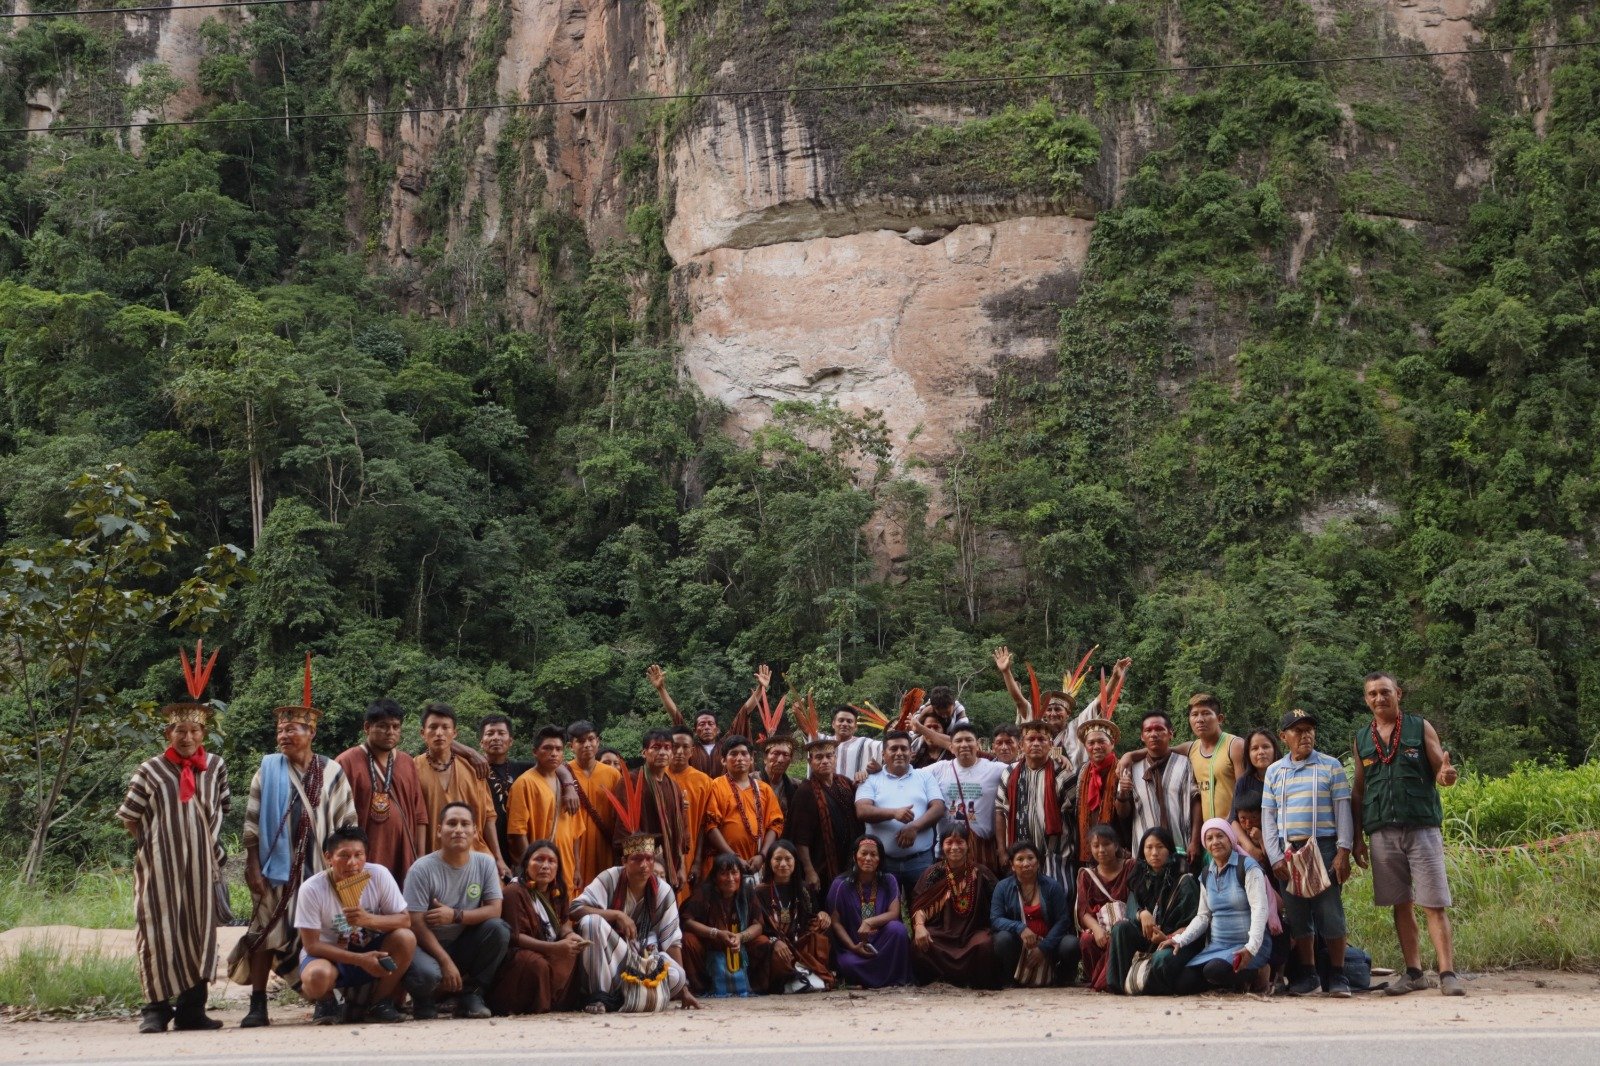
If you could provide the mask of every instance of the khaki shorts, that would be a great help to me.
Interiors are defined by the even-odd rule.
[[[1427,908],[1447,908],[1453,904],[1447,878],[1442,834],[1440,828],[1389,826],[1371,833],[1369,848],[1375,906],[1386,907],[1413,904]]]

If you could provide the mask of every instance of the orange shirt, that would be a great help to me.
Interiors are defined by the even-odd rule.
[[[568,814],[561,803],[559,787],[534,768],[519,776],[512,786],[508,800],[507,836],[520,836],[530,843],[535,840],[548,839],[554,842],[560,858],[569,899],[574,898],[588,882],[580,882],[580,852],[587,843],[585,839],[587,820],[582,813]]]
[[[588,803],[581,804],[577,818],[584,823],[584,834],[578,857],[575,881],[578,893],[605,870],[613,866],[612,839],[617,813],[606,795],[614,792],[622,776],[612,767],[597,761],[585,772],[574,759],[566,763]],[[569,898],[577,897],[575,891]]]
[[[749,859],[757,853],[762,838],[769,831],[781,837],[784,821],[777,798],[770,786],[753,778],[746,779],[747,788],[737,789],[727,776],[712,780],[704,824],[705,831],[719,829],[728,845],[741,859]]]

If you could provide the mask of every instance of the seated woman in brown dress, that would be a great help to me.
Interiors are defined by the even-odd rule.
[[[799,869],[797,847],[788,840],[777,840],[769,848],[761,882],[755,889],[764,934],[772,944],[767,991],[772,993],[826,990],[834,986],[836,980],[828,967],[830,943],[827,930],[831,920],[816,896],[805,883]]]
[[[958,824],[942,839],[943,857],[920,878],[912,904],[912,962],[919,983],[938,981],[974,988],[1001,988],[994,957],[990,927],[990,906],[996,879],[988,868],[973,861],[972,832],[963,824]]]
[[[574,931],[567,919],[568,903],[559,853],[553,840],[537,840],[523,854],[519,876],[503,888],[502,916],[511,927],[511,943],[486,1002],[496,1014],[544,1013],[572,1006],[573,977],[586,941]]]
[[[1098,991],[1106,991],[1108,952],[1112,928],[1126,917],[1126,903],[1131,865],[1112,826],[1100,824],[1090,830],[1090,852],[1095,862],[1080,869],[1077,882],[1075,911],[1080,934],[1080,947],[1085,984]]]
[[[684,906],[681,916],[684,964],[692,989],[715,997],[744,996],[766,992],[772,945],[763,932],[759,911],[750,889],[744,883],[744,870],[739,856],[726,852],[715,859],[709,878],[701,883]]]

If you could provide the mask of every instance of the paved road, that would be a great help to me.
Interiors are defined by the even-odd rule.
[[[1007,1057],[1024,1057],[1029,1061],[1130,1061],[1131,1056],[1154,1052],[1164,1061],[1198,1061],[1195,1056],[1236,1056],[1260,1063],[1291,1062],[1296,1066],[1342,1066],[1369,1061],[1381,1054],[1386,1061],[1411,1066],[1453,1066],[1490,1060],[1503,1065],[1590,1066],[1597,1061],[1600,1030],[1517,1030],[1432,1033],[1421,1037],[1379,1033],[1286,1035],[1272,1037],[1178,1036],[974,1041],[918,1041],[870,1047],[871,1066],[927,1066],[928,1062],[989,1065]],[[587,1053],[575,1047],[450,1052],[446,1050],[364,1056],[357,1045],[342,1053],[292,1053],[255,1057],[182,1054],[183,1063],[217,1063],[229,1066],[280,1066],[288,1060],[304,1066],[403,1066],[407,1064],[493,1063],[558,1061],[616,1066],[623,1060],[693,1063],[741,1060],[771,1064],[814,1064],[870,1049],[829,1040],[802,1044],[727,1044]],[[96,1066],[102,1064],[158,1061],[144,1056],[89,1059],[75,1057],[53,1058],[30,1054],[25,1061]]]

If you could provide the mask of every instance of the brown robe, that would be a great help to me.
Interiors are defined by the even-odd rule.
[[[865,831],[854,811],[855,783],[835,774],[824,790],[814,778],[800,783],[791,802],[786,819],[786,831],[791,842],[808,849],[810,859],[819,876],[819,890],[825,893],[836,877],[852,867],[854,843]]]
[[[547,922],[536,906],[532,896],[521,883],[513,882],[504,887],[502,917],[512,927],[512,943],[497,974],[486,1002],[496,1014],[541,1014],[570,1006],[575,985],[573,980],[580,955],[563,958],[516,946],[518,935],[552,943],[563,936],[560,914]]]
[[[372,809],[374,790],[365,745],[357,745],[342,752],[336,759],[349,782],[357,814],[357,823],[367,835],[367,861],[383,866],[392,873],[397,883],[403,885],[407,872],[417,859],[415,825],[429,826],[430,818],[421,791],[412,757],[395,749],[390,753],[394,763],[387,816],[375,815]]]
[[[658,775],[642,768],[634,773],[642,776],[644,795],[640,831],[655,835],[661,844],[662,860],[668,882],[676,892],[687,880],[686,870],[689,842],[687,830],[688,808],[687,799],[678,785],[665,771]],[[615,793],[619,802],[627,805],[622,781],[619,775]]]
[[[971,867],[977,873],[967,913],[961,913],[950,885],[945,864],[941,861],[929,869],[919,881],[913,899],[913,914],[922,913],[931,941],[927,949],[919,949],[912,937],[912,961],[919,983],[938,981],[969,987],[996,988],[1002,985],[994,960],[990,927],[990,903],[996,881],[992,872],[982,864]]]

